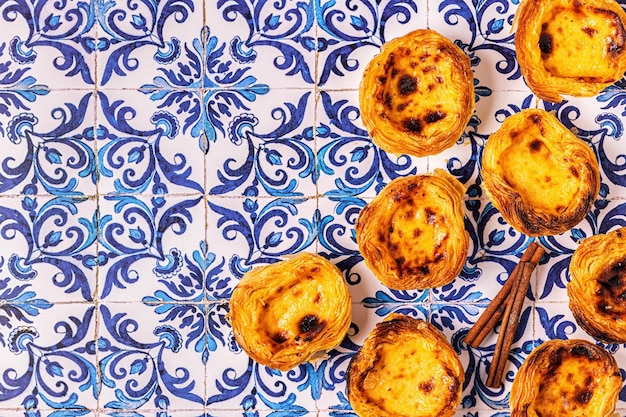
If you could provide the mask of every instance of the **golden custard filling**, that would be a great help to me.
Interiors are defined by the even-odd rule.
[[[518,371],[511,389],[511,417],[539,416],[544,417],[570,416],[575,417],[608,417],[613,412],[621,386],[621,375],[615,359],[601,347],[591,342],[577,339],[567,340],[554,339],[544,342],[529,355]]]
[[[626,227],[621,227],[604,234],[597,234],[584,239],[576,249],[569,265],[570,280],[567,286],[570,308],[578,324],[589,334],[599,340],[610,343],[626,343]]]
[[[577,176],[574,168],[568,165],[567,156],[555,149],[551,149],[552,145],[541,138],[537,127],[532,124],[529,128],[538,132],[528,133],[520,140],[513,143],[504,150],[498,164],[507,183],[513,188],[519,191],[522,198],[529,205],[554,214],[559,214],[568,206],[576,195],[579,189]]]
[[[462,198],[465,190],[462,184],[446,171],[436,169],[433,174],[417,175],[397,178],[388,184],[360,213],[355,228],[359,249],[367,266],[382,283],[393,289],[422,289],[445,285],[453,280],[460,272],[466,259],[469,242],[468,234],[465,228]]]
[[[611,81],[614,76],[617,66],[614,56],[620,53],[624,47],[625,35],[624,29],[618,15],[614,12],[593,7],[584,6],[575,1],[567,7],[556,7],[546,15],[542,23],[539,44],[541,55],[545,68],[554,76],[574,78],[582,77],[598,82]]]
[[[438,210],[436,206],[432,207],[427,205],[421,206],[416,200],[436,202],[445,197],[431,188],[423,187],[415,193],[420,197],[410,196],[399,204],[391,217],[388,240],[389,251],[402,273],[411,274],[428,274],[428,264],[432,262],[439,262],[445,260],[445,251],[442,250],[447,240],[449,231],[445,215]]]
[[[287,282],[287,287],[281,285],[276,288],[271,288],[260,303],[259,312],[263,312],[256,323],[257,331],[264,332],[275,344],[271,347],[273,351],[277,351],[289,343],[296,344],[300,342],[310,342],[326,325],[325,317],[319,317],[320,305],[326,305],[330,308],[339,308],[337,300],[329,299],[324,293],[324,288],[320,282],[306,277],[300,281],[288,281],[289,277],[284,276],[280,278],[282,282]]]
[[[236,341],[250,357],[261,364],[280,370],[288,370],[300,364],[318,357],[326,351],[339,345],[348,331],[351,321],[351,297],[342,273],[333,263],[318,255],[307,253],[299,253],[291,258],[261,267],[256,267],[246,273],[237,285],[229,302],[230,311],[229,316]]]
[[[458,99],[458,95],[450,93],[455,87],[454,62],[446,45],[427,42],[414,47],[401,48],[396,52],[390,54],[385,64],[385,75],[379,78],[380,86],[376,99],[384,104],[381,117],[388,119],[399,128],[407,132],[429,136],[436,131],[443,131],[449,129],[457,122],[458,116],[464,109],[465,103]]]
[[[539,384],[537,396],[531,406],[536,412],[538,416],[555,416],[559,415],[578,416],[587,416],[589,410],[596,410],[605,399],[599,396],[594,396],[594,392],[604,377],[605,367],[596,360],[587,358],[583,353],[574,353],[565,351],[556,353],[560,359],[560,366],[550,369]],[[556,404],[561,404],[561,410],[555,410]]]
[[[363,344],[351,359],[346,374],[348,399],[355,413],[361,417],[452,417],[460,403],[464,380],[464,371],[458,355],[446,337],[433,325],[425,321],[400,314],[392,313],[376,326],[368,335]]]
[[[359,107],[361,119],[373,142],[386,152],[398,155],[406,154],[418,157],[437,154],[454,145],[461,137],[474,111],[475,103],[473,74],[469,57],[454,43],[434,30],[418,29],[384,43],[379,53],[374,56],[365,68],[359,88]]]
[[[407,415],[407,408],[419,411],[419,415],[429,416],[434,415],[440,410],[441,405],[449,401],[451,396],[450,387],[458,386],[458,381],[454,380],[444,363],[437,355],[437,346],[430,341],[407,337],[399,340],[396,344],[392,345],[386,343],[379,346],[377,350],[380,358],[375,367],[371,369],[365,378],[363,385],[367,397],[382,409],[394,415]],[[419,366],[406,366],[411,362],[419,361]]]
[[[589,212],[600,188],[599,165],[591,146],[575,135],[552,114],[542,109],[525,109],[506,118],[498,130],[490,135],[483,152],[481,173],[486,193],[492,203],[500,212],[505,221],[519,231],[530,236],[553,235],[565,232],[580,222]]]

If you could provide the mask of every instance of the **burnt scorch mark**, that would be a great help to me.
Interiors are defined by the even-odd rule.
[[[318,319],[317,316],[313,315],[305,315],[307,316],[303,317],[299,323],[299,329],[301,333],[307,333],[313,329],[318,323]]]
[[[575,357],[584,357],[592,361],[596,360],[597,358],[595,354],[588,348],[582,345],[578,345],[573,347],[570,351],[571,355]]]
[[[551,53],[553,49],[553,39],[551,34],[542,31],[540,35],[538,45],[543,56],[548,56],[546,55],[552,54]]]
[[[286,332],[280,332],[282,333],[277,333],[271,336],[272,340],[278,344],[281,344],[287,341],[288,339]]]
[[[416,91],[418,82],[416,78],[405,74],[401,76],[398,82],[398,89],[401,95],[408,95]]]
[[[428,207],[425,208],[426,219],[427,223],[431,225],[435,224],[437,217],[437,212],[432,209]]]
[[[403,121],[403,125],[405,129],[411,132],[416,133],[421,133],[423,126],[421,120],[417,118],[408,118]]]
[[[427,124],[431,124],[443,119],[447,116],[444,112],[440,111],[436,110],[438,111],[432,111],[428,112],[425,118],[425,120]]]
[[[386,93],[384,99],[384,104],[386,108],[391,109],[392,109],[392,96],[390,93]]]
[[[534,153],[539,152],[541,149],[543,145],[543,143],[542,141],[538,139],[534,139],[534,140],[530,142],[529,147],[531,152]]]
[[[580,404],[588,404],[591,399],[593,395],[593,392],[589,390],[583,390],[579,392],[578,392],[575,397],[575,401]]]
[[[595,28],[589,27],[582,27],[581,30],[590,37],[592,38],[597,34],[597,30]]]
[[[434,382],[432,378],[430,380],[420,383],[419,386],[420,390],[424,391],[427,394],[431,392],[434,388]]]

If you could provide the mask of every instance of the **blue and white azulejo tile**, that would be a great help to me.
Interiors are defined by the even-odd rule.
[[[590,338],[578,327],[567,306],[568,262],[580,239],[626,225],[626,152],[623,145],[626,110],[626,81],[621,80],[594,97],[553,104],[540,101],[526,87],[516,60],[512,27],[519,0],[289,0],[267,1],[237,0],[52,1],[2,0],[0,12],[0,416],[216,416],[355,416],[346,398],[345,379],[349,361],[374,325],[393,312],[429,320],[452,342],[466,369],[459,417],[502,417],[508,415],[509,389],[515,372],[533,347],[550,338]],[[364,68],[384,42],[418,28],[433,28],[454,41],[470,58],[474,77],[476,110],[466,130],[454,146],[438,155],[420,158],[387,154],[372,143],[359,117],[358,88]],[[486,141],[507,116],[530,106],[548,109],[592,147],[600,163],[602,190],[589,215],[570,231],[554,237],[530,238],[513,230],[490,203],[482,189],[481,158]],[[342,269],[353,299],[353,323],[346,339],[324,359],[283,373],[254,363],[235,342],[228,320],[228,300],[241,277],[254,266],[269,264],[301,251],[318,252]],[[383,286],[368,269],[358,251],[354,229],[359,211],[395,177],[431,172],[438,167],[447,170],[465,185],[464,209],[471,246],[462,272],[450,285],[425,291],[394,291]],[[479,349],[467,348],[462,338],[501,287],[529,242],[535,240],[547,250],[533,277],[501,389],[484,385],[497,338],[492,333]],[[616,356],[626,376],[626,353],[623,345],[602,345]],[[625,391],[618,402],[619,415],[626,415]]]

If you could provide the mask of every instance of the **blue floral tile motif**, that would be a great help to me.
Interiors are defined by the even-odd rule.
[[[203,389],[204,372],[200,356],[188,351],[193,347],[173,324],[151,324],[151,318],[145,310],[147,306],[130,305],[120,312],[118,306],[110,306],[102,304],[99,310],[101,320],[100,335],[98,339],[99,367],[102,385],[100,397],[103,408],[117,410],[139,410],[145,407],[160,410],[166,410],[170,407],[179,408],[202,408],[204,393]],[[187,357],[184,362],[175,355],[179,352]],[[140,324],[135,317],[144,317]]]
[[[315,98],[312,92],[296,90],[285,91],[275,89],[251,103],[246,112],[237,115],[229,122],[226,135],[219,138],[219,146],[207,154],[207,163],[214,168],[207,178],[208,193],[215,195],[241,195],[247,197],[265,196],[280,197],[312,197],[316,195],[316,186],[317,176],[314,151],[315,141],[312,127],[315,115]]]
[[[158,104],[159,108],[185,115],[181,124],[182,130],[197,139],[199,148],[203,153],[208,153],[211,146],[219,137],[236,135],[240,132],[231,131],[232,118],[245,115],[249,105],[260,95],[268,94],[269,86],[260,82],[250,73],[251,67],[237,56],[237,48],[227,48],[227,41],[212,34],[210,27],[206,26],[200,29],[190,45],[185,45],[185,54],[179,57],[168,66],[158,68],[159,74],[154,77],[151,83],[146,83],[141,86],[140,90]]]
[[[65,409],[81,415],[86,414],[95,407],[99,391],[96,358],[94,307],[87,305],[51,305],[40,299],[22,303],[3,304],[2,315],[5,319],[11,316],[23,318],[9,331],[1,330],[0,349],[5,360],[1,366],[3,376],[0,384],[2,391],[0,398],[4,407],[23,408],[22,413],[36,413],[38,409]]]
[[[301,87],[313,86],[315,71],[315,53],[317,46],[314,12],[315,2],[311,0],[298,2],[251,2],[239,0],[219,0],[214,3],[207,3],[207,15],[212,22],[216,22],[216,32],[229,35],[228,46],[234,59],[242,64],[246,64],[256,73],[274,74],[274,78],[269,81],[272,87]]]
[[[46,55],[53,56],[51,61],[53,69],[68,78],[76,78],[86,85],[93,85],[95,81],[93,70],[95,63],[95,52],[100,46],[95,34],[96,12],[95,2],[31,2],[20,0],[13,0],[4,2],[0,9],[5,21],[3,27],[10,27],[9,33],[13,33],[13,36],[4,36],[13,62],[28,69],[37,68],[38,64],[47,65]]]
[[[387,28],[397,22],[402,26],[400,34],[417,28],[414,23],[426,16],[426,2],[414,0],[396,0],[377,2],[369,0],[354,2],[342,0],[317,0],[315,11],[319,34],[317,45],[319,55],[318,72],[319,76],[317,80],[318,85],[328,88],[333,88],[339,85],[345,87],[343,77],[353,80],[351,87],[357,87],[360,76],[368,61],[380,48],[384,42],[393,38],[393,34],[387,32]],[[425,27],[427,23],[423,19],[420,26]],[[367,56],[360,60],[362,55]]]
[[[4,93],[4,101],[11,104],[1,116],[7,116],[0,121],[0,135],[7,151],[0,156],[0,194],[48,194],[58,196],[82,196],[94,194],[97,178],[95,148],[93,130],[94,101],[92,93],[77,92],[63,95],[56,91],[50,92],[47,87],[34,84],[32,90],[19,90]]]
[[[166,31],[167,24],[185,24],[197,6],[190,0],[167,0],[162,2],[154,1],[139,2],[129,7],[123,3],[101,1],[91,2],[91,8],[96,10],[96,18],[94,23],[97,24],[98,32],[96,47],[102,71],[99,81],[101,85],[105,86],[114,78],[128,76],[141,69],[141,63],[133,55],[137,49],[149,49],[153,54],[150,58],[161,65],[169,64],[178,58],[183,52],[183,47],[179,38],[175,36],[167,36]]]
[[[519,0],[332,0],[272,1],[222,0],[201,2],[189,0],[100,1],[0,0],[0,358],[0,416],[179,416],[184,417],[355,416],[345,395],[347,365],[374,326],[392,312],[430,320],[458,351],[467,375],[457,417],[507,417],[511,381],[526,357],[541,340],[588,337],[576,323],[567,305],[568,262],[582,239],[626,225],[626,153],[623,148],[626,84],[622,79],[593,98],[568,98],[557,104],[539,101],[525,85],[515,54],[513,21]],[[363,69],[385,42],[418,28],[431,28],[450,38],[469,56],[474,76],[476,110],[462,137],[446,152],[423,158],[389,155],[373,144],[359,117],[358,91]],[[594,150],[600,164],[601,193],[585,220],[559,236],[529,238],[508,226],[482,190],[481,157],[488,138],[509,115],[534,106],[551,111]],[[229,300],[237,283],[249,269],[275,262],[302,251],[317,252],[340,267],[352,295],[352,324],[346,338],[323,359],[283,373],[254,363],[235,342],[229,322]],[[445,169],[464,184],[463,208],[470,241],[467,262],[451,284],[425,291],[396,291],[385,287],[366,266],[359,251],[354,227],[360,212],[393,178]],[[463,337],[509,276],[531,240],[547,251],[534,273],[502,388],[490,389],[485,384],[499,329],[491,333],[478,349],[467,347]],[[625,346],[600,344],[614,355],[626,377]],[[626,415],[626,388],[619,396],[618,412]]]
[[[7,297],[6,302],[25,302],[44,294],[46,302],[71,301],[92,301],[96,283],[96,267],[98,262],[96,252],[97,227],[96,206],[94,202],[81,197],[47,197],[27,195],[19,199],[4,199],[0,201],[0,234],[5,242],[0,248],[0,261],[4,291]]]
[[[204,176],[203,155],[194,146],[195,140],[181,131],[182,120],[174,113],[160,109],[144,96],[135,92],[124,94],[124,99],[118,99],[119,95],[118,91],[106,92],[101,91],[98,95],[98,120],[95,132],[98,149],[97,159],[100,178],[99,187],[100,194],[142,194],[165,195],[171,193],[203,193]]]

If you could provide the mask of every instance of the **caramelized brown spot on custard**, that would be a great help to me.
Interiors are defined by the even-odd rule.
[[[301,333],[307,333],[313,329],[318,323],[318,319],[317,316],[313,315],[306,315],[306,316],[302,318],[299,324],[299,329]]]
[[[420,383],[419,388],[423,391],[428,394],[429,393],[434,389],[434,383],[432,379],[428,380],[430,381],[427,381]]]
[[[405,128],[406,129],[411,132],[417,133],[421,132],[423,128],[421,120],[417,118],[408,118],[404,120],[403,124]]]
[[[539,152],[541,149],[543,145],[543,143],[542,141],[538,139],[534,139],[529,145],[531,152]]]
[[[539,42],[538,44],[541,51],[542,55],[548,55],[552,52],[553,46],[553,41],[552,37],[553,36],[548,33],[542,31],[540,35]]]
[[[444,112],[438,110],[436,111],[432,111],[428,112],[425,118],[425,120],[427,124],[431,124],[443,119],[447,116]]]
[[[578,392],[575,397],[575,401],[580,404],[587,404],[591,399],[593,395],[593,392],[588,390],[583,390],[579,392]]]
[[[401,95],[408,95],[416,91],[417,89],[418,80],[414,77],[405,74],[400,77],[398,84],[398,89]]]
[[[435,211],[428,207],[427,208],[426,206],[425,211],[427,218],[427,222],[432,225],[433,224],[434,224],[436,220],[437,214]]]
[[[287,341],[288,339],[287,334],[284,332],[280,332],[282,333],[277,333],[271,336],[272,340],[278,344],[281,344]]]
[[[597,33],[597,30],[591,27],[584,27],[580,29],[589,36],[592,37]]]
[[[575,166],[570,166],[570,171],[575,178],[579,178],[580,175],[578,171]]]

